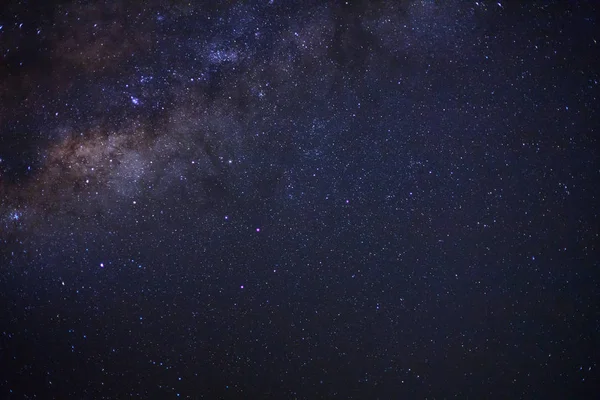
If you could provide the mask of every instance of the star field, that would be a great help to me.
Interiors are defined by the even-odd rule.
[[[10,2],[0,10],[0,399],[218,398],[341,399],[442,398],[593,398],[598,389],[599,233],[600,160],[598,154],[600,60],[597,7],[592,1],[555,2],[455,1],[292,2],[272,0],[244,2],[151,2]]]

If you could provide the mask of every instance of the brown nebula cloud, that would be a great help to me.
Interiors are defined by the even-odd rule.
[[[83,132],[71,127],[62,129],[59,140],[52,142],[43,152],[41,165],[29,179],[18,184],[3,184],[0,211],[3,234],[10,234],[20,231],[51,233],[57,223],[64,225],[70,220],[92,220],[99,215],[110,215],[118,219],[118,214],[129,212],[127,206],[159,201],[166,195],[173,196],[173,190],[192,190],[195,204],[209,202],[216,185],[221,194],[226,191],[227,181],[235,172],[236,168],[243,168],[245,139],[241,124],[236,118],[218,109],[202,115],[181,110],[171,112],[165,121],[153,126],[147,122],[127,121],[117,129],[107,128],[108,124],[100,124]]]
[[[152,35],[152,26],[140,26],[140,20],[146,19],[146,25],[153,20],[145,18],[151,11],[131,3],[117,1],[115,2],[96,4],[92,3],[84,4],[72,4],[68,6],[58,7],[55,14],[55,21],[56,25],[53,29],[54,38],[53,43],[54,55],[57,60],[63,60],[88,70],[97,72],[109,68],[118,68],[119,62],[124,58],[129,58],[138,53],[152,51],[154,42]]]

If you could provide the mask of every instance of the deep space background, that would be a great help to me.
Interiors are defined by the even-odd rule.
[[[0,399],[230,398],[333,399],[452,398],[594,398],[600,389],[598,374],[600,325],[599,232],[600,161],[598,149],[600,60],[599,7],[595,1],[287,1],[3,1],[0,11]]]

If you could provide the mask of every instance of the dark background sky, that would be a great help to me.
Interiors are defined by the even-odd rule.
[[[598,7],[593,1],[517,2],[474,1],[300,2],[275,0],[255,2],[8,2],[0,14],[0,399],[222,398],[339,399],[444,398],[593,398],[598,391],[599,285],[598,272],[600,169],[598,150],[600,69]]]

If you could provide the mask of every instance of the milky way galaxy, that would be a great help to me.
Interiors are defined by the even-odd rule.
[[[503,398],[585,398],[597,392],[598,286],[598,201],[599,195],[598,120],[600,55],[596,3],[586,1],[513,3],[420,0],[320,2],[316,1],[183,2],[57,1],[37,4],[9,1],[0,14],[0,398],[273,398],[278,399]]]

